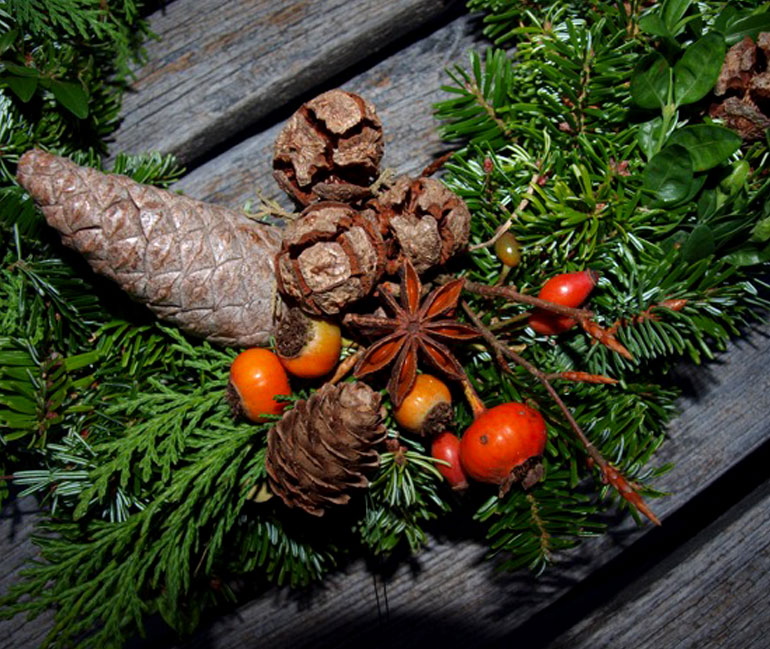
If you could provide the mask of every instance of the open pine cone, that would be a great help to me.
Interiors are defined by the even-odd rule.
[[[325,384],[307,400],[298,401],[269,432],[266,467],[270,489],[290,507],[297,507],[315,516],[322,516],[329,506],[348,503],[352,490],[369,486],[365,474],[378,466],[380,459],[374,447],[386,438],[386,429],[382,422],[380,395],[362,382],[337,385]]]
[[[302,205],[321,200],[338,200],[350,203],[369,195],[369,187],[378,175],[383,151],[382,140],[382,127],[373,105],[357,95],[338,89],[324,93],[306,103],[294,113],[276,139],[274,153],[274,176],[281,188]]]
[[[306,311],[331,315],[337,314],[351,303],[369,294],[381,276],[384,269],[384,246],[382,238],[374,224],[354,208],[340,202],[323,201],[310,206],[286,228],[282,247],[276,261],[279,290]]]
[[[408,258],[420,274],[437,265],[445,263],[449,258],[466,248],[469,239],[471,215],[464,201],[436,179],[423,177],[412,179],[401,175],[389,188],[370,203],[370,209],[379,224],[387,245],[388,273],[395,273],[403,264],[404,258]]]

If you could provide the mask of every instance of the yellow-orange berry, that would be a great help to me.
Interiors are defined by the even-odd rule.
[[[283,319],[276,334],[276,351],[282,365],[292,375],[302,378],[319,378],[329,373],[338,363],[342,345],[341,331],[337,324],[324,320],[309,317],[297,309],[291,309]]]
[[[416,377],[415,384],[394,414],[396,421],[407,430],[425,435],[433,435],[445,430],[452,420],[453,416],[451,394],[447,386],[436,377],[426,374],[421,374]]]
[[[275,399],[280,395],[291,395],[291,390],[287,375],[277,356],[266,348],[250,348],[239,354],[231,364],[228,391],[234,409],[256,423],[262,422],[265,415],[277,415],[282,413],[286,403]]]

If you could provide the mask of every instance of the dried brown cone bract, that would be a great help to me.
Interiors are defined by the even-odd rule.
[[[308,206],[298,218],[287,226],[281,250],[277,257],[276,266],[280,291],[307,311],[319,314],[335,315],[353,302],[369,294],[383,273],[384,267],[384,244],[376,226],[366,217],[350,206],[340,202],[325,201]]]
[[[192,334],[220,344],[248,347],[267,344],[281,310],[273,262],[281,241],[280,229],[255,223],[236,212],[138,183],[125,176],[104,174],[94,169],[79,166],[64,158],[34,149],[22,155],[18,165],[18,180],[41,208],[49,224],[58,230],[64,244],[81,253],[96,272],[112,279],[135,300],[145,304],[159,317]]]
[[[379,165],[383,151],[382,125],[373,105],[357,95],[338,89],[324,93],[306,103],[294,113],[276,139],[274,151],[274,176],[281,188],[302,205],[321,200],[338,200],[351,203],[369,195],[369,187],[379,174]]]
[[[469,239],[471,215],[464,201],[436,179],[423,177],[414,180],[402,175],[384,192],[369,204],[379,223],[387,246],[388,265],[387,272],[394,273],[401,268],[404,259],[408,258],[420,274],[437,265],[444,263],[454,255],[466,249]]]
[[[721,101],[711,106],[710,115],[715,118],[723,119],[726,125],[740,134],[744,140],[754,140],[763,138],[765,132],[770,126],[770,116],[768,109],[770,105],[770,70],[767,65],[770,60],[770,32],[759,33],[756,43],[749,35],[728,50],[714,92],[717,97],[724,97]]]
[[[266,469],[270,488],[287,506],[299,508],[314,516],[322,516],[329,507],[348,503],[353,491],[367,487],[369,483],[366,474],[378,467],[379,457],[375,447],[386,439],[380,395],[362,382],[354,382],[337,385],[325,384],[307,400],[301,400],[269,431],[266,461]]]

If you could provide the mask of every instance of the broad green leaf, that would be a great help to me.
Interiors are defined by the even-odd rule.
[[[650,109],[659,108],[665,105],[668,101],[669,90],[671,81],[671,69],[667,61],[660,53],[655,52],[643,58],[632,74],[630,81],[630,90],[632,98],[640,107]]]
[[[669,145],[681,145],[686,149],[692,160],[693,170],[697,172],[711,169],[726,160],[740,147],[742,140],[738,134],[731,130],[720,126],[705,124],[699,124],[682,128],[673,132],[668,141]]]
[[[668,27],[661,17],[656,13],[644,15],[639,21],[639,28],[646,33],[655,36],[663,38],[672,39],[673,37]]]
[[[38,79],[34,77],[9,76],[2,77],[1,81],[4,81],[17,97],[24,103],[28,102],[34,94],[38,84]]]
[[[750,241],[765,243],[770,239],[770,217],[765,217],[758,222],[754,227],[751,234]]]
[[[10,30],[0,36],[0,54],[4,53],[14,42],[19,33],[15,30]]]
[[[742,249],[729,254],[724,257],[725,261],[736,266],[746,266],[764,263],[770,260],[770,245],[763,247],[754,247]]]
[[[691,158],[683,147],[677,145],[668,147],[654,156],[649,162],[643,173],[643,187],[653,192],[658,200],[665,204],[673,204],[683,199],[689,194],[694,179]]]
[[[89,112],[87,95],[81,85],[76,83],[56,81],[51,81],[50,85],[50,89],[59,103],[70,111],[78,118],[83,119],[87,117]]]
[[[4,61],[1,63],[7,71],[16,76],[27,77],[32,77],[39,78],[40,76],[39,72],[34,68],[19,65]]]
[[[747,36],[750,36],[755,39],[760,32],[766,31],[770,31],[770,13],[764,13],[756,15],[737,16],[730,20],[722,31],[727,45],[731,46],[737,43]]]
[[[715,85],[720,72],[726,53],[726,46],[724,38],[719,34],[711,32],[688,47],[678,62],[674,65],[674,100],[677,106],[695,102],[703,98]]]
[[[751,171],[750,166],[747,160],[742,159],[733,164],[732,169],[728,176],[722,179],[719,186],[724,191],[729,195],[733,195],[746,187],[746,182]]]
[[[680,22],[692,4],[692,0],[666,0],[662,6],[662,21],[668,30],[672,35],[676,35],[683,27]]]
[[[714,253],[715,248],[713,232],[709,226],[705,224],[698,224],[692,231],[685,242],[682,248],[682,256],[684,260],[691,263],[707,257]]]

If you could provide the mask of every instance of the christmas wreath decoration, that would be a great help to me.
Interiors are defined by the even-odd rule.
[[[49,645],[119,646],[155,612],[180,632],[194,627],[204,606],[229,593],[229,577],[250,572],[293,587],[317,580],[352,552],[390,553],[404,545],[418,552],[434,519],[454,509],[469,510],[506,567],[543,570],[557,552],[602,529],[596,514],[618,504],[659,523],[649,503],[659,471],[649,464],[673,412],[677,391],[658,378],[682,357],[701,363],[768,304],[759,294],[770,251],[764,81],[770,25],[766,4],[668,1],[659,4],[558,2],[530,8],[484,0],[471,0],[469,7],[487,12],[486,34],[498,45],[450,72],[449,99],[436,107],[444,137],[461,143],[436,180],[434,164],[417,178],[387,176],[380,168],[384,136],[374,105],[352,93],[334,89],[304,104],[275,141],[274,177],[300,210],[284,228],[163,190],[180,173],[170,158],[119,156],[111,174],[99,170],[104,136],[114,127],[121,86],[100,84],[108,75],[125,74],[143,26],[132,10],[72,26],[64,13],[2,13],[0,103],[4,124],[0,291],[6,305],[0,338],[0,441],[5,449],[2,471],[28,492],[43,495],[51,511],[37,538],[41,558],[1,601],[3,616],[57,608]],[[138,314],[129,297],[150,307]],[[93,35],[86,47],[74,34]]]

